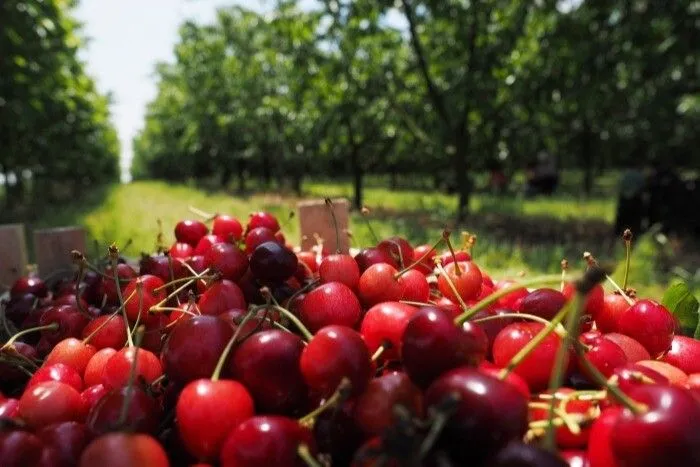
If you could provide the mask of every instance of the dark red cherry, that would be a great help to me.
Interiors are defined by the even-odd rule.
[[[83,330],[90,320],[90,319],[73,307],[69,305],[63,305],[59,306],[52,306],[44,312],[39,321],[40,326],[44,326],[57,323],[59,328],[52,330],[47,329],[42,331],[42,337],[52,346],[64,339],[71,337],[80,337]]]
[[[272,284],[279,283],[289,278],[295,273],[298,262],[297,256],[290,250],[284,246],[276,242],[265,242],[256,247],[251,256],[250,261],[251,272],[256,279],[264,283],[268,283]]]
[[[608,333],[604,336],[619,345],[625,353],[629,362],[634,362],[642,360],[650,360],[651,358],[649,353],[639,342],[632,338],[623,334],[615,333]]]
[[[315,455],[316,449],[312,433],[305,427],[299,424],[296,420],[279,416],[256,416],[240,424],[228,437],[223,446],[220,458],[222,467],[256,467],[260,466],[273,467],[307,467],[305,463],[298,454],[298,447],[303,444],[309,449],[311,455]]]
[[[268,242],[273,242],[277,243],[278,241],[273,231],[267,228],[263,227],[259,227],[248,231],[245,237],[245,250],[247,254],[252,254],[257,247],[262,244]]]
[[[10,398],[3,400],[0,404],[0,419],[9,419],[16,418],[19,414],[19,399]]]
[[[33,275],[29,276],[25,276],[18,279],[14,282],[10,290],[10,297],[16,298],[26,294],[31,294],[36,297],[41,298],[47,297],[48,289],[44,281],[38,277]]]
[[[330,455],[333,465],[350,465],[355,453],[364,439],[364,434],[357,425],[353,414],[354,402],[350,399],[332,409],[323,411],[316,419],[313,427],[314,435],[319,451]]]
[[[328,325],[342,325],[354,328],[359,322],[362,311],[361,305],[354,292],[347,286],[339,282],[331,282],[322,285],[308,292],[300,304],[299,315],[302,321],[312,333]]]
[[[300,358],[305,345],[298,335],[275,329],[256,333],[239,345],[229,362],[228,368],[232,377],[243,384],[251,394],[259,411],[267,413],[291,413],[302,405],[308,392],[300,367]]]
[[[11,386],[28,379],[28,375],[17,366],[19,365],[8,362],[0,362],[0,383],[4,383]],[[20,361],[29,359],[30,361],[38,359],[38,354],[35,348],[31,345],[21,342],[14,342],[12,346],[5,348],[1,354]]]
[[[398,280],[402,284],[403,290],[403,294],[402,299],[406,301],[411,301],[424,303],[428,301],[430,297],[430,286],[424,274],[416,269],[412,269],[402,273]]]
[[[407,409],[413,416],[421,418],[423,413],[423,399],[421,390],[413,384],[405,373],[394,372],[372,379],[363,393],[357,398],[354,408],[354,415],[358,425],[368,436],[380,435],[395,422],[394,407],[398,404]]]
[[[61,463],[60,465],[67,467],[76,465],[82,452],[88,443],[88,435],[85,425],[77,422],[69,421],[46,426],[37,431],[37,435],[45,445],[55,450]]]
[[[541,317],[547,320],[551,320],[563,307],[567,300],[562,293],[556,290],[548,288],[542,288],[532,291],[521,299],[519,309],[520,312],[530,314]]]
[[[464,262],[451,263],[444,267],[445,273],[438,276],[438,287],[441,293],[455,303],[459,303],[459,299],[450,286],[447,277],[451,281],[460,297],[466,301],[476,298],[479,294],[482,287],[482,278],[480,269],[472,261]]]
[[[254,410],[253,400],[245,387],[236,381],[222,380],[199,379],[189,383],[181,392],[176,405],[176,414],[179,434],[188,451],[196,457],[201,459],[212,460],[218,456],[229,433],[243,422],[253,416]]]
[[[397,279],[398,271],[390,265],[385,263],[373,264],[363,272],[358,283],[358,295],[362,301],[367,306],[372,306],[382,302],[397,301],[402,300],[404,293],[404,284]]]
[[[91,437],[97,436],[116,429],[127,428],[131,431],[145,433],[155,433],[160,422],[161,411],[157,402],[142,389],[136,386],[130,387],[125,386],[110,391],[104,396],[90,409],[86,421],[86,426]],[[126,397],[130,400],[124,421],[122,419],[122,412]]]
[[[513,442],[500,451],[489,464],[489,467],[568,467],[568,464],[560,457],[555,454],[535,445],[518,442]]]
[[[528,427],[528,402],[519,391],[509,384],[468,367],[463,367],[452,370],[438,378],[428,389],[425,394],[426,412],[445,410],[444,405],[452,403],[454,407],[442,432],[438,445],[448,451],[453,459],[461,462],[478,463],[493,455],[512,441],[522,438]]]
[[[673,339],[670,350],[663,356],[661,360],[674,366],[689,374],[696,373],[700,373],[700,340],[694,339],[686,336],[676,335]]]
[[[384,263],[394,267],[398,267],[398,262],[390,254],[383,250],[376,248],[368,248],[360,251],[354,258],[358,265],[361,273],[367,270],[371,265]]]
[[[213,219],[212,229],[212,233],[219,236],[229,242],[237,242],[242,238],[243,232],[243,228],[239,220],[234,217],[226,215],[218,215]]]
[[[240,287],[235,283],[225,279],[213,282],[209,287],[200,297],[198,303],[198,307],[202,314],[209,315],[219,315],[233,308],[238,308],[243,309],[247,308],[246,300]]]
[[[446,297],[441,297],[434,301],[435,305],[446,314],[453,319],[460,315],[463,311],[460,306],[452,301]]]
[[[206,267],[210,268],[214,271],[221,273],[222,277],[235,282],[241,278],[248,268],[249,264],[248,256],[235,245],[228,243],[219,243],[212,246],[205,255],[205,263]]]
[[[614,332],[618,331],[620,316],[631,307],[630,306],[626,299],[620,293],[611,293],[605,295],[602,309],[595,318],[597,328],[604,332]]]
[[[531,396],[531,392],[526,381],[515,373],[511,372],[506,377],[502,379],[506,383],[510,384],[520,392],[525,398],[529,400]],[[498,379],[501,379],[501,374],[502,368],[499,367],[491,363],[487,360],[484,360],[478,368],[481,372]]]
[[[220,243],[224,243],[224,239],[217,235],[210,234],[202,237],[198,242],[195,247],[193,251],[193,256],[205,256],[211,248],[212,246]]]
[[[171,258],[178,258],[185,259],[191,257],[194,251],[194,247],[187,243],[179,242],[175,242],[170,248],[168,252]]]
[[[128,318],[131,323],[135,323],[138,318],[140,324],[148,325],[157,323],[158,319],[156,315],[149,312],[150,309],[165,299],[167,295],[164,285],[164,281],[159,277],[152,275],[143,275],[131,281],[124,290],[123,298],[132,297],[125,305],[124,309]]]
[[[517,311],[519,310],[523,299],[529,295],[529,292],[524,288],[519,288],[498,299],[495,305],[499,308]],[[518,282],[514,280],[503,280],[495,282],[493,289],[495,292],[518,285]]]
[[[166,467],[170,466],[168,458],[160,443],[149,435],[117,432],[104,435],[96,439],[89,444],[81,456],[79,467],[131,467],[135,466]]]
[[[355,289],[359,283],[360,271],[357,263],[352,256],[345,254],[335,254],[324,257],[321,262],[318,270],[321,283],[338,282],[342,283],[351,289]]]
[[[618,332],[629,336],[641,343],[654,358],[669,350],[673,340],[676,323],[672,314],[662,305],[651,300],[640,300],[620,315],[618,325]]]
[[[177,223],[175,227],[174,232],[177,241],[186,243],[194,247],[199,242],[201,238],[207,234],[209,230],[203,222],[196,220],[184,220]]]
[[[37,429],[50,424],[67,421],[80,421],[84,420],[83,404],[78,391],[70,385],[55,381],[45,381],[26,389],[19,400],[19,415],[30,427]]]
[[[413,248],[408,241],[403,238],[396,236],[394,236],[378,242],[377,249],[381,250],[392,257],[400,267],[405,267],[409,265],[413,262]]]
[[[0,432],[0,459],[3,467],[19,467],[38,466],[41,460],[43,444],[39,438],[28,431],[12,430]]]
[[[615,382],[619,387],[622,392],[627,393],[631,391],[634,387],[647,384],[669,384],[669,380],[660,373],[650,368],[642,366],[637,366],[631,363],[614,369],[613,375]]]
[[[29,293],[10,298],[4,305],[5,311],[5,318],[10,321],[17,327],[21,326],[23,322],[38,303],[37,297],[32,294]]]
[[[371,376],[373,366],[368,348],[360,334],[348,327],[332,325],[319,330],[304,349],[300,361],[301,372],[308,386],[312,389],[324,395],[329,395],[337,389],[343,379],[347,378],[350,382],[353,394],[360,394],[365,388]]]
[[[587,295],[584,304],[584,313],[593,316],[594,320],[602,312],[604,305],[604,290],[601,284],[597,284]],[[572,299],[576,292],[575,286],[571,283],[567,281],[562,291],[563,295],[569,300]]]
[[[170,379],[176,383],[182,385],[194,380],[211,376],[222,352],[233,335],[233,327],[217,316],[197,316],[177,324],[172,330],[162,350],[160,357],[163,369]]]
[[[415,383],[424,388],[431,384],[435,379],[447,371],[464,365],[477,366],[485,358],[488,342],[485,333],[475,324],[466,322],[463,327],[456,326],[452,320],[440,310],[426,307],[421,309],[410,318],[403,334],[401,348],[401,358],[407,373]]]
[[[106,266],[104,273],[105,277],[103,277],[100,286],[99,298],[98,302],[101,301],[103,296],[106,296],[107,303],[117,305],[119,304],[119,300],[117,292],[117,285],[114,279],[114,274],[111,266]],[[122,294],[127,284],[138,275],[132,267],[125,263],[117,263],[117,274],[120,287]]]
[[[272,214],[268,212],[264,212],[254,212],[249,215],[247,226],[247,231],[249,232],[253,229],[263,227],[269,229],[274,233],[280,230],[280,225],[276,217]]]
[[[700,405],[690,392],[679,387],[656,385],[647,385],[634,388],[629,394],[632,399],[646,406],[644,413],[636,414],[627,408],[623,410],[613,428],[613,433],[611,442],[615,458],[621,466],[650,467],[660,467],[669,465],[669,459],[673,459],[673,466],[678,467],[692,467],[700,465]]]
[[[397,359],[400,352],[403,334],[410,319],[418,310],[418,308],[395,301],[380,303],[369,309],[362,320],[360,331],[369,349],[372,354],[387,342],[391,345],[383,352],[383,359]]]

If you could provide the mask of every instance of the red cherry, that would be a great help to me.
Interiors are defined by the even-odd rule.
[[[515,368],[515,372],[527,381],[528,385],[532,391],[538,391],[548,387],[550,376],[558,350],[562,343],[561,339],[555,333],[551,333]],[[511,323],[499,333],[493,344],[493,358],[496,365],[505,367],[514,356],[544,328],[543,324],[535,322]]]
[[[435,305],[446,314],[453,319],[460,315],[463,311],[458,304],[455,303],[446,297],[440,297],[438,300],[434,301]]]
[[[378,304],[368,310],[362,320],[360,331],[365,341],[370,352],[373,353],[386,342],[390,343],[390,347],[384,350],[383,359],[398,359],[401,347],[402,337],[410,319],[418,310],[416,307],[398,302],[390,302],[392,301]]]
[[[42,337],[52,346],[64,339],[71,337],[80,337],[82,331],[89,321],[88,317],[78,311],[75,307],[69,305],[51,306],[41,315],[39,323],[42,327],[50,324],[57,323],[59,327],[54,330],[45,330],[41,331]]]
[[[184,220],[177,223],[174,230],[175,236],[178,242],[183,242],[193,246],[197,245],[201,238],[207,234],[209,230],[203,222],[196,220]]]
[[[223,278],[235,282],[241,278],[248,268],[249,264],[248,256],[236,246],[229,243],[219,243],[212,246],[205,255],[205,266],[221,273]]]
[[[97,384],[92,386],[87,387],[80,395],[82,400],[84,413],[88,414],[92,409],[109,391],[101,384]]]
[[[280,230],[280,225],[276,217],[272,214],[268,212],[264,212],[254,212],[249,215],[247,227],[247,231],[257,228],[261,228],[261,227],[270,229],[274,233]]]
[[[84,424],[72,421],[69,421],[46,426],[37,431],[37,435],[46,446],[52,448],[56,453],[58,458],[63,466],[71,466],[76,465],[81,454],[88,442],[87,431]]]
[[[567,464],[570,467],[590,467],[587,451],[569,450],[561,450],[560,454],[562,458]]]
[[[526,381],[516,373],[510,372],[503,381],[513,386],[528,400],[531,398],[531,393]],[[484,360],[480,365],[478,369],[483,373],[498,379],[501,379],[500,375],[502,368],[496,366],[486,360]]]
[[[45,381],[26,389],[19,401],[19,415],[31,428],[40,428],[49,424],[67,421],[80,421],[83,417],[83,407],[79,392],[67,384],[55,381]]]
[[[268,228],[262,227],[257,227],[259,228],[254,228],[249,231],[248,232],[245,237],[245,249],[246,253],[250,254],[260,245],[267,242],[278,242],[274,232]]]
[[[84,339],[91,335],[89,343],[98,350],[106,348],[113,348],[115,349],[123,347],[127,339],[127,333],[124,319],[119,315],[104,315],[96,318],[89,322],[83,330],[81,336]]]
[[[79,467],[130,467],[137,466],[160,467],[170,467],[168,457],[158,441],[150,436],[143,434],[117,433],[111,433],[93,440],[81,455]]]
[[[570,388],[562,387],[555,392],[554,396],[556,400],[555,407],[563,411],[568,414],[583,415],[591,415],[595,413],[595,408],[593,402],[576,399],[568,399],[566,405],[562,403],[574,390]],[[577,434],[572,433],[565,425],[556,428],[556,441],[558,446],[562,448],[584,448],[588,441],[590,428],[585,425],[581,427],[581,432]],[[530,411],[530,420],[547,420],[549,416],[549,409],[535,408]],[[552,391],[546,391],[547,398],[540,397],[541,402],[551,403]]]
[[[361,273],[367,270],[370,266],[383,263],[388,264],[393,267],[398,267],[398,262],[388,253],[386,251],[375,248],[366,248],[368,249],[361,250],[354,258],[358,265]]]
[[[318,268],[319,276],[321,283],[338,282],[342,283],[351,289],[355,289],[359,283],[360,275],[360,271],[356,261],[352,256],[345,254],[335,254],[324,257]]]
[[[471,256],[467,251],[459,250],[461,251],[456,251],[454,255],[449,251],[443,252],[440,256],[440,262],[443,266],[447,266],[449,264],[454,262],[455,260],[459,262],[466,262],[471,261]]]
[[[19,399],[10,398],[0,402],[0,419],[11,419],[16,418],[19,414]]]
[[[404,294],[404,284],[395,278],[399,271],[390,265],[385,263],[373,264],[365,270],[360,277],[358,288],[358,295],[362,301],[367,306],[371,306],[382,302],[397,301],[401,300]]]
[[[632,338],[623,334],[615,333],[609,333],[604,336],[619,345],[625,353],[628,359],[628,361],[633,363],[640,360],[650,360],[651,357],[649,353],[639,342]]]
[[[419,310],[411,317],[406,326],[402,337],[401,352],[401,357],[407,373],[415,383],[422,387],[426,387],[442,374],[451,369],[467,365],[476,366],[484,359],[488,344],[486,335],[477,324],[466,322],[463,327],[456,326],[450,318],[439,310],[425,307]]]
[[[648,467],[667,466],[671,458],[675,467],[692,467],[700,465],[700,406],[689,391],[677,387],[656,385],[645,385],[633,389],[629,395],[634,400],[646,405],[646,411],[637,415],[627,408],[623,410],[613,428],[611,443],[615,459],[622,466]]]
[[[619,293],[611,293],[605,295],[602,309],[595,318],[596,324],[599,329],[604,332],[616,332],[619,327],[619,317],[630,308],[630,306],[626,299]]]
[[[406,374],[395,372],[371,380],[366,389],[357,399],[354,408],[354,416],[360,428],[369,436],[381,434],[395,422],[393,408],[398,404],[409,410],[411,414],[417,417],[422,417],[423,408],[422,393],[418,387],[413,384]]]
[[[200,379],[191,382],[183,389],[178,399],[176,407],[177,424],[180,436],[188,451],[198,458],[213,460],[219,455],[222,446],[228,434],[241,423],[253,416],[254,412],[253,400],[244,386],[237,382],[228,380],[220,380]]]
[[[209,234],[211,235],[206,235],[201,238],[196,245],[193,251],[192,256],[205,256],[213,246],[217,244],[224,243],[224,239],[217,235]]]
[[[316,259],[317,255],[313,252],[309,251],[302,251],[297,253],[297,256],[300,264],[303,263],[309,269],[311,273],[316,273],[320,265],[319,264]]]
[[[623,393],[628,393],[635,387],[647,384],[668,384],[669,380],[660,373],[648,367],[628,364],[623,366],[616,368],[613,373],[616,378],[616,383]]]
[[[260,411],[275,413],[290,413],[301,405],[305,399],[308,391],[299,364],[304,345],[303,341],[297,335],[284,331],[274,329],[257,333],[244,341],[235,351],[229,363],[229,370],[234,379],[241,382],[250,392],[255,401],[255,405]]]
[[[228,436],[223,447],[220,458],[222,467],[306,467],[306,463],[298,456],[298,447],[303,444],[308,447],[311,454],[315,454],[315,443],[311,432],[293,419],[279,416],[256,416],[242,423]]]
[[[430,297],[430,287],[425,275],[417,269],[411,269],[401,274],[398,280],[402,284],[404,291],[402,299],[408,301],[412,301],[424,303],[428,301]]]
[[[480,269],[473,262],[461,262],[455,263],[453,262],[444,267],[445,272],[453,284],[460,297],[465,301],[473,299],[479,295],[482,285],[482,278]],[[438,287],[441,293],[455,303],[459,303],[459,299],[452,290],[444,274],[438,275]],[[457,267],[459,267],[459,275],[457,269]]]
[[[150,351],[133,347],[128,347],[120,350],[109,358],[106,363],[102,377],[101,383],[108,388],[118,388],[127,385],[129,380],[134,359],[136,358],[136,378],[142,378],[148,385],[160,377],[163,373],[159,359]]]
[[[674,385],[683,387],[687,384],[688,375],[678,368],[666,362],[654,360],[643,360],[636,362],[633,366],[633,368],[638,368],[642,367],[649,368],[666,377],[671,385]]]
[[[525,288],[519,288],[498,299],[495,305],[499,308],[511,310],[515,311],[519,310],[522,300],[530,294]],[[503,280],[495,283],[494,287],[494,291],[498,291],[510,287],[517,285],[517,281],[511,280]],[[553,299],[550,294],[549,299]]]
[[[651,300],[639,300],[622,314],[619,319],[618,332],[629,336],[641,343],[654,358],[666,352],[671,346],[673,340],[676,321],[673,316],[664,306]]]
[[[27,276],[21,277],[14,282],[10,290],[10,297],[16,298],[26,294],[30,294],[39,298],[43,298],[47,296],[48,292],[47,286],[43,280],[36,276],[31,275]]]
[[[224,279],[212,283],[199,299],[198,306],[202,314],[209,315],[219,315],[233,308],[238,308],[243,309],[247,308],[246,300],[240,287],[233,282]]]
[[[239,220],[234,217],[226,215],[218,215],[213,219],[212,229],[212,233],[221,237],[230,242],[231,241],[237,242],[243,237],[243,228]]]
[[[74,368],[80,376],[84,374],[86,366],[96,352],[96,348],[92,345],[83,343],[82,341],[74,338],[69,338],[61,341],[53,348],[44,361],[44,365],[56,363],[63,363]]]
[[[532,291],[521,299],[519,309],[521,313],[531,314],[549,320],[553,319],[557,313],[561,310],[566,302],[566,298],[563,294],[556,290],[548,288],[543,288]]]
[[[413,248],[408,241],[398,236],[394,236],[381,241],[377,244],[377,249],[384,251],[387,254],[394,258],[398,265],[402,267],[405,267],[409,265],[413,262]]]
[[[100,350],[93,355],[86,366],[83,377],[86,386],[91,386],[102,383],[103,373],[107,362],[117,351],[112,348],[105,348]]]
[[[332,325],[319,330],[304,349],[300,361],[301,372],[308,386],[312,389],[328,396],[337,389],[344,377],[350,381],[353,394],[360,394],[365,388],[371,376],[372,368],[371,356],[365,342],[360,334],[348,327]]]
[[[414,248],[413,255],[414,261],[417,261],[421,258],[427,253],[427,255],[415,268],[424,274],[431,274],[434,269],[434,260],[436,253],[432,245],[424,244]]]
[[[341,325],[355,328],[359,321],[362,311],[361,305],[353,291],[343,283],[337,282],[331,282],[322,285],[307,293],[300,305],[299,314],[302,321],[312,333],[328,325]]]
[[[677,335],[673,338],[670,350],[662,357],[662,361],[673,365],[688,374],[693,373],[700,373],[700,341],[689,337]]]
[[[130,387],[126,386],[109,391],[90,409],[86,421],[86,425],[91,437],[97,436],[116,429],[126,427],[131,431],[145,433],[156,433],[160,421],[161,411],[157,402],[142,389],[136,386]],[[126,415],[122,420],[123,408],[127,397],[129,397],[129,403]],[[123,425],[119,425],[120,421]]]
[[[77,391],[81,391],[83,388],[83,382],[80,375],[74,367],[61,363],[54,363],[52,364],[44,365],[37,370],[27,384],[25,390],[30,388],[35,385],[45,382],[51,381],[64,383],[72,387]]]
[[[603,336],[601,336],[589,345],[585,358],[607,378],[611,376],[616,368],[624,366],[628,361],[626,354],[619,345]],[[588,377],[592,381],[594,381],[593,377],[588,374],[583,365],[580,365],[582,370]]]
[[[165,299],[167,296],[163,280],[156,276],[147,274],[139,277],[131,281],[124,290],[123,298],[132,297],[125,305],[124,309],[128,318],[131,323],[135,323],[138,318],[139,323],[147,325],[157,323],[158,319],[156,315],[149,313],[149,309]]]
[[[40,461],[43,453],[43,446],[38,437],[31,433],[24,431],[16,430],[0,432],[0,459],[3,467],[16,467],[39,466]]]
[[[170,247],[169,252],[169,256],[173,258],[177,258],[186,259],[192,256],[194,252],[194,247],[187,243],[180,242],[176,242]]]

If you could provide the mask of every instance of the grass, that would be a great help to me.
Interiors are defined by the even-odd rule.
[[[476,261],[495,277],[558,272],[561,258],[569,258],[573,266],[582,267],[581,253],[588,249],[602,259],[622,259],[621,243],[610,236],[610,222],[614,219],[614,198],[597,198],[586,200],[567,194],[545,199],[526,200],[516,197],[498,197],[479,193],[473,199],[471,216],[466,225],[453,227],[465,228],[479,235],[474,253]],[[252,210],[268,210],[276,214],[283,224],[284,233],[293,244],[299,242],[299,228],[297,219],[288,220],[290,212],[295,210],[298,198],[280,193],[261,193],[239,198],[221,191],[206,192],[187,186],[151,181],[141,181],[125,185],[114,185],[85,195],[74,203],[57,206],[43,213],[37,221],[28,223],[29,229],[40,227],[78,225],[86,227],[92,243],[100,244],[89,255],[105,251],[106,245],[115,242],[121,246],[131,243],[125,254],[136,257],[140,252],[153,251],[159,230],[158,219],[162,222],[166,241],[173,241],[172,229],[178,220],[195,217],[188,209],[190,205],[206,211],[232,214],[244,219]],[[393,190],[371,186],[366,188],[366,205],[372,208],[371,221],[374,229],[380,237],[399,234],[405,236],[415,245],[434,242],[452,218],[456,204],[454,197],[440,193],[407,189]],[[669,254],[651,235],[639,240],[632,272],[632,283],[643,293],[659,297],[670,278],[668,271],[660,269],[659,264],[668,259]],[[310,182],[304,186],[308,197],[351,196],[351,186],[346,183]],[[353,212],[351,218],[354,246],[366,246],[375,242],[359,213]]]

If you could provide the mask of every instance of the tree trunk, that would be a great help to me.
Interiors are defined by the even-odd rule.
[[[458,194],[458,203],[456,220],[459,225],[464,222],[469,211],[469,204],[471,192],[471,186],[469,177],[467,171],[467,158],[471,141],[471,137],[467,129],[461,130],[455,131],[455,144],[454,163],[456,190]]]
[[[359,148],[353,144],[351,150],[351,169],[353,176],[354,198],[353,205],[358,211],[363,207],[363,171],[359,159]]]

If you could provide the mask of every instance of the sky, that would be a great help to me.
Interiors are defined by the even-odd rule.
[[[267,11],[273,3],[265,0],[82,0],[74,13],[78,20],[83,23],[83,35],[89,39],[88,46],[81,54],[86,63],[88,73],[95,79],[99,90],[104,93],[110,92],[113,98],[112,117],[120,138],[122,150],[121,159],[123,177],[125,179],[132,156],[131,141],[143,124],[146,104],[156,96],[155,65],[159,62],[173,60],[173,49],[178,37],[178,27],[187,19],[194,19],[199,22],[209,22],[214,20],[217,8],[236,4],[260,11]],[[302,7],[311,7],[315,0],[305,0],[300,3]]]

